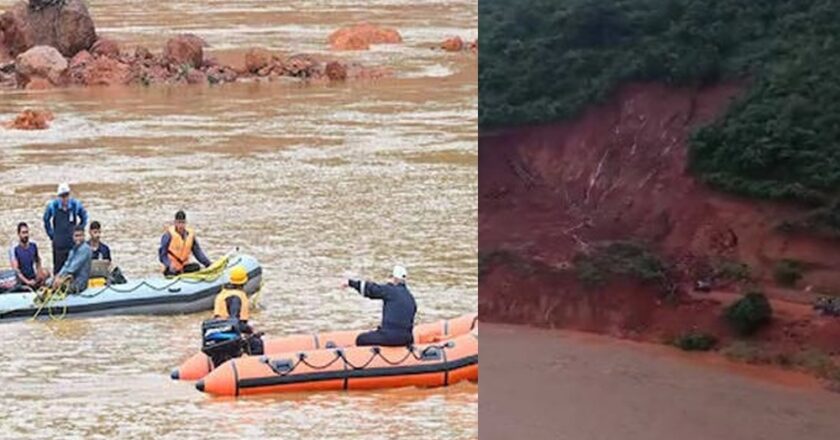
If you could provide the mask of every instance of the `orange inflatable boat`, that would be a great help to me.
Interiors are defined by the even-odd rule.
[[[279,338],[272,338],[264,340],[264,356],[270,356],[286,352],[304,351],[331,348],[351,347],[355,345],[356,337],[367,329],[358,331],[340,331],[315,334],[297,335]],[[478,314],[468,314],[457,318],[419,325],[414,327],[414,336],[415,344],[429,343],[452,337],[469,333],[477,324]],[[199,351],[171,372],[171,378],[175,380],[195,381],[201,379],[213,370],[213,365],[208,356]]]
[[[478,330],[477,326],[468,333],[437,342],[416,345],[412,347],[352,347],[280,353],[269,356],[249,356],[228,360],[195,384],[199,391],[215,395],[236,396],[270,393],[344,390],[360,390],[414,386],[421,387],[437,387],[450,385],[466,380],[478,382]]]

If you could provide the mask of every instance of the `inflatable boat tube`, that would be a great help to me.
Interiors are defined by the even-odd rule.
[[[412,347],[353,347],[290,352],[267,356],[252,356],[235,359],[226,362],[195,384],[198,390],[209,394],[227,396],[241,396],[272,393],[348,390],[364,390],[413,386],[420,387],[438,387],[451,385],[466,380],[478,382],[478,327],[466,334],[437,342],[416,345]]]
[[[256,258],[245,255],[230,255],[216,262],[210,269],[218,268],[210,272],[204,272],[178,277],[168,278],[161,276],[131,281],[123,284],[89,288],[77,294],[71,294],[59,299],[54,299],[44,302],[38,299],[35,292],[17,292],[0,294],[0,322],[28,319],[35,317],[39,319],[141,314],[160,315],[183,314],[211,310],[216,295],[228,281],[230,269],[237,265],[243,265],[248,272],[249,280],[244,289],[249,296],[254,294],[260,289],[262,269]]]
[[[307,334],[276,338],[269,338],[264,340],[264,354],[269,356],[285,352],[315,350],[326,348],[334,348],[355,346],[356,337],[364,330],[355,331],[339,331],[316,334]],[[456,318],[418,325],[414,329],[414,341],[419,344],[434,342],[447,338],[466,334],[476,326],[478,321],[478,315],[474,313]],[[199,351],[171,372],[171,378],[175,380],[195,381],[200,379],[212,371],[213,366],[208,356]]]

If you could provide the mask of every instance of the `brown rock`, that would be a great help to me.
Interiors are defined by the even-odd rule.
[[[86,51],[80,51],[70,60],[69,65],[69,69],[75,69],[83,66],[93,61],[93,57],[90,52]]]
[[[49,121],[52,121],[54,118],[52,113],[46,110],[34,110],[26,109],[12,120],[4,124],[3,125],[9,128],[27,130],[45,129],[49,127]]]
[[[245,55],[245,67],[247,72],[252,73],[257,73],[271,64],[272,60],[272,54],[267,50],[259,48],[255,48],[247,51]]]
[[[166,62],[178,66],[187,65],[194,68],[199,67],[203,64],[203,48],[207,44],[200,38],[191,34],[183,34],[168,40],[164,48],[163,57]]]
[[[108,57],[98,57],[80,68],[81,85],[93,86],[98,85],[108,86],[113,85],[123,85],[127,84],[131,81],[132,77],[131,67],[129,65]],[[71,72],[71,78],[75,81],[77,77],[75,70]]]
[[[473,53],[477,53],[478,51],[478,39],[475,39],[474,41],[470,43],[469,48]]]
[[[45,7],[37,11],[29,9],[27,1],[20,1],[13,6],[0,17],[0,27],[5,35],[6,46],[10,51],[12,56],[16,56],[33,47],[45,45],[54,47],[65,56],[71,57],[80,51],[90,49],[97,39],[94,24],[84,0],[66,0],[60,4]]]
[[[199,70],[193,69],[188,72],[186,76],[186,80],[188,84],[205,84],[209,81],[205,73]]]
[[[458,52],[464,49],[464,42],[460,37],[456,36],[448,39],[444,41],[441,45],[441,49],[450,52]]]
[[[68,67],[67,61],[56,48],[48,46],[36,46],[19,55],[16,60],[18,79],[20,85],[25,86],[33,77],[40,77],[48,80],[54,85],[59,85],[62,81],[62,76]]]
[[[398,31],[392,28],[382,27],[375,26],[367,23],[355,25],[342,28],[334,32],[328,37],[328,41],[331,47],[336,50],[363,50],[368,49],[371,44],[396,44],[402,42],[402,38]]]
[[[347,79],[347,71],[346,67],[342,64],[336,61],[333,61],[326,64],[325,71],[326,76],[332,81],[343,81]]]
[[[298,54],[289,57],[283,64],[283,71],[284,75],[296,77],[307,78],[317,76],[318,68],[318,61],[310,55],[304,54]]]
[[[209,83],[214,84],[228,82],[233,82],[237,80],[238,76],[236,71],[227,66],[215,66],[208,69],[207,74],[207,79]]]
[[[119,57],[120,53],[120,49],[118,43],[112,39],[106,38],[99,38],[93,45],[91,48],[90,53],[97,56],[105,56],[115,58]]]

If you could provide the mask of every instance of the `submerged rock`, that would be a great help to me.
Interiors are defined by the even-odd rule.
[[[53,120],[54,118],[52,113],[46,110],[33,110],[27,109],[10,121],[5,123],[4,126],[8,128],[24,130],[34,130],[45,129],[49,127],[49,122]]]
[[[398,31],[392,28],[375,26],[368,23],[361,24],[345,27],[335,31],[328,37],[328,41],[331,47],[336,50],[368,50],[372,44],[397,44],[402,42],[402,38]]]
[[[464,50],[464,43],[461,38],[456,36],[448,39],[443,42],[440,47],[444,50],[450,52],[458,52]]]

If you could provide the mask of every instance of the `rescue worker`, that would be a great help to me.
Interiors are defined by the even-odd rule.
[[[42,286],[48,277],[47,271],[42,266],[40,255],[38,249],[37,244],[29,239],[29,228],[26,222],[22,222],[17,225],[17,231],[19,243],[10,250],[10,263],[17,276],[18,283],[23,286],[36,290]]]
[[[79,293],[87,288],[90,275],[90,271],[92,255],[90,247],[85,241],[85,229],[81,226],[76,226],[73,233],[73,239],[75,247],[71,249],[64,265],[53,279],[52,285],[53,289],[57,287],[67,280],[71,279],[70,293]]]
[[[45,230],[52,242],[53,262],[54,275],[63,267],[70,251],[74,246],[74,228],[78,226],[85,227],[87,223],[87,213],[81,202],[70,197],[71,190],[68,183],[61,183],[57,190],[57,198],[52,200],[47,204],[43,218]]]
[[[232,268],[230,272],[228,285],[220,291],[215,298],[214,305],[214,319],[237,319],[240,323],[240,331],[244,334],[252,335],[249,339],[249,354],[263,354],[263,344],[259,335],[255,335],[253,329],[248,323],[250,316],[250,301],[244,289],[244,287],[248,280],[248,275],[246,269],[239,265]]]
[[[169,227],[162,237],[159,252],[159,260],[164,269],[164,275],[169,276],[199,271],[201,267],[196,263],[189,263],[191,253],[204,267],[209,267],[212,263],[199,246],[194,230],[186,225],[186,216],[184,211],[180,210],[175,214],[175,224]]]
[[[398,265],[393,268],[391,279],[388,283],[382,285],[366,281],[350,279],[345,281],[342,287],[351,287],[366,297],[372,299],[378,299],[383,301],[382,318],[381,324],[377,330],[360,334],[356,340],[356,346],[406,346],[413,343],[413,328],[416,311],[416,301],[406,286],[407,270],[403,267]]]

